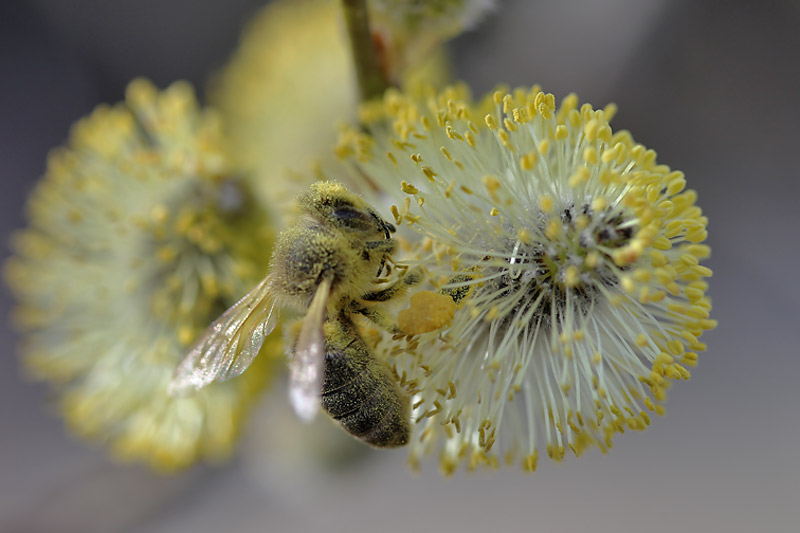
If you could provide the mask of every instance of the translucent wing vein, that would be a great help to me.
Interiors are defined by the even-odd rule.
[[[198,390],[215,381],[223,381],[239,375],[246,370],[258,353],[266,338],[274,329],[277,323],[278,315],[276,306],[270,292],[270,277],[268,276],[218,318],[198,339],[188,354],[177,368],[169,387],[169,394],[174,395],[181,395],[191,390]]]

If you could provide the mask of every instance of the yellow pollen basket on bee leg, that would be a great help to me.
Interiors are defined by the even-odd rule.
[[[405,333],[409,335],[416,335],[437,330],[449,324],[455,315],[456,306],[451,297],[430,291],[421,291],[414,294],[410,300],[410,307],[397,313],[398,327]]]

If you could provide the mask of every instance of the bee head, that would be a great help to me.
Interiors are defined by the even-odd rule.
[[[331,226],[339,230],[361,234],[366,238],[378,234],[389,240],[391,232],[396,231],[395,227],[378,216],[374,210],[361,198],[351,192],[341,184],[337,182],[328,181],[316,183],[311,186],[310,190],[299,197],[298,202],[303,212],[323,224]]]

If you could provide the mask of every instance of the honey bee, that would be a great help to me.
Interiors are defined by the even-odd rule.
[[[253,289],[220,316],[200,337],[176,370],[170,385],[170,393],[176,395],[234,377],[246,370],[276,325],[280,308],[290,308],[305,314],[290,362],[289,399],[299,417],[311,421],[320,406],[349,433],[369,444],[379,447],[395,447],[407,444],[410,432],[409,399],[389,365],[375,358],[353,321],[353,316],[359,314],[394,333],[400,330],[375,307],[405,293],[407,288],[421,281],[418,271],[406,271],[390,284],[379,276],[390,269],[397,243],[391,236],[395,227],[381,218],[366,202],[337,182],[322,182],[314,185],[297,199],[303,218],[279,235],[270,264],[270,273]]]

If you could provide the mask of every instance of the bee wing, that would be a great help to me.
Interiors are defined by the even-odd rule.
[[[325,345],[323,330],[324,317],[331,286],[331,278],[324,278],[318,287],[303,321],[298,339],[290,366],[289,387],[290,402],[298,416],[305,421],[310,422],[315,416],[319,408],[322,383],[324,373]]]
[[[169,385],[169,394],[174,396],[181,395],[191,390],[198,390],[215,381],[224,381],[239,375],[250,365],[258,353],[265,339],[274,329],[278,320],[278,312],[270,291],[270,277],[268,276],[253,289],[227,310],[201,334],[188,354],[178,366]]]

